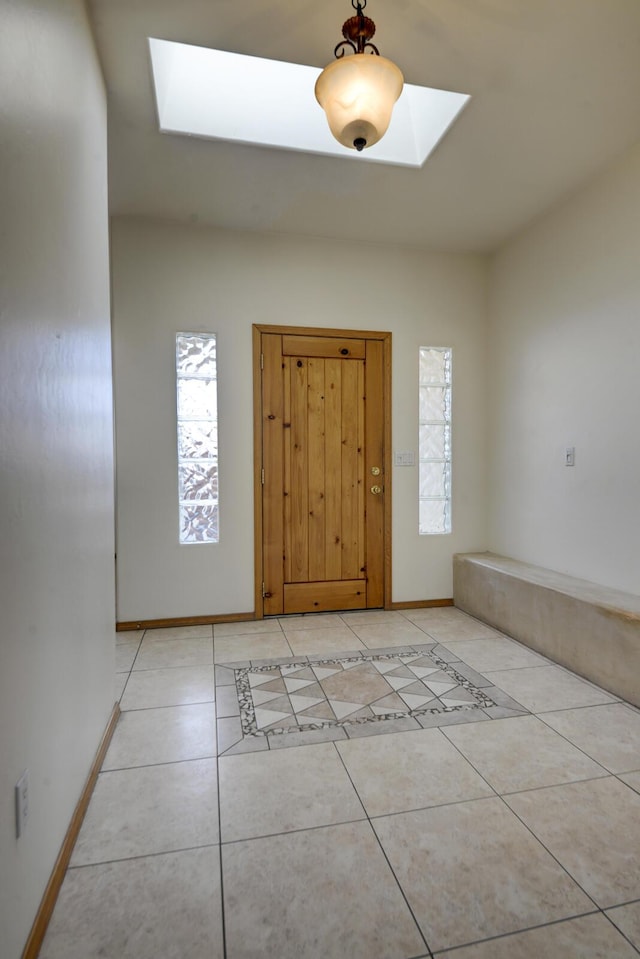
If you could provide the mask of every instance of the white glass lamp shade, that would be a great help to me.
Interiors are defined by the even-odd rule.
[[[332,135],[344,146],[352,149],[372,146],[382,138],[390,123],[393,107],[402,92],[404,79],[401,71],[393,62],[381,56],[369,54],[355,54],[337,59],[327,66],[318,78],[315,87],[316,98],[325,111]]]

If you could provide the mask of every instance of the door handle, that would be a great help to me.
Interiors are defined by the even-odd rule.
[[[381,494],[382,490],[381,486],[375,485],[370,488],[371,493],[375,495],[377,495]]]

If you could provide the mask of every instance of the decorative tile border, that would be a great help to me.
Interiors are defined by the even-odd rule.
[[[345,728],[369,724],[381,724],[393,720],[450,714],[483,709],[492,709],[498,705],[488,694],[486,687],[480,688],[456,669],[455,664],[445,661],[432,650],[423,647],[410,653],[405,650],[380,654],[334,657],[303,657],[280,661],[273,661],[266,665],[253,665],[233,669],[240,712],[240,724],[243,738],[286,736],[295,733]],[[456,705],[447,705],[435,694],[429,704],[413,709],[395,710],[376,715],[340,719],[310,720],[302,723],[291,706],[288,725],[260,728],[256,719],[256,707],[252,692],[251,677],[271,672],[276,680],[281,678],[280,668],[285,666],[288,674],[291,670],[315,667],[331,669],[335,667],[352,668],[363,663],[397,663],[399,668],[428,657],[436,670],[447,675],[458,688],[462,688],[473,697],[473,701]]]

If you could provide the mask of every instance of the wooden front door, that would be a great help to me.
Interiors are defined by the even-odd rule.
[[[389,512],[385,508],[385,476],[388,456],[387,421],[390,334],[378,334],[269,328],[256,328],[260,373],[260,425],[255,447],[261,462],[259,480],[261,544],[255,567],[260,570],[257,609],[266,615],[385,606],[386,544]]]

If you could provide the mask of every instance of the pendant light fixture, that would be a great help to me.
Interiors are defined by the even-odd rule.
[[[350,0],[357,13],[343,24],[342,33],[345,39],[337,44],[334,51],[336,59],[325,68],[318,78],[315,87],[316,98],[325,111],[332,135],[344,146],[359,151],[376,143],[383,137],[389,125],[393,108],[403,89],[404,78],[399,68],[391,61],[381,56],[371,40],[375,33],[375,23],[362,13],[368,0]],[[346,55],[349,48],[353,54]]]

